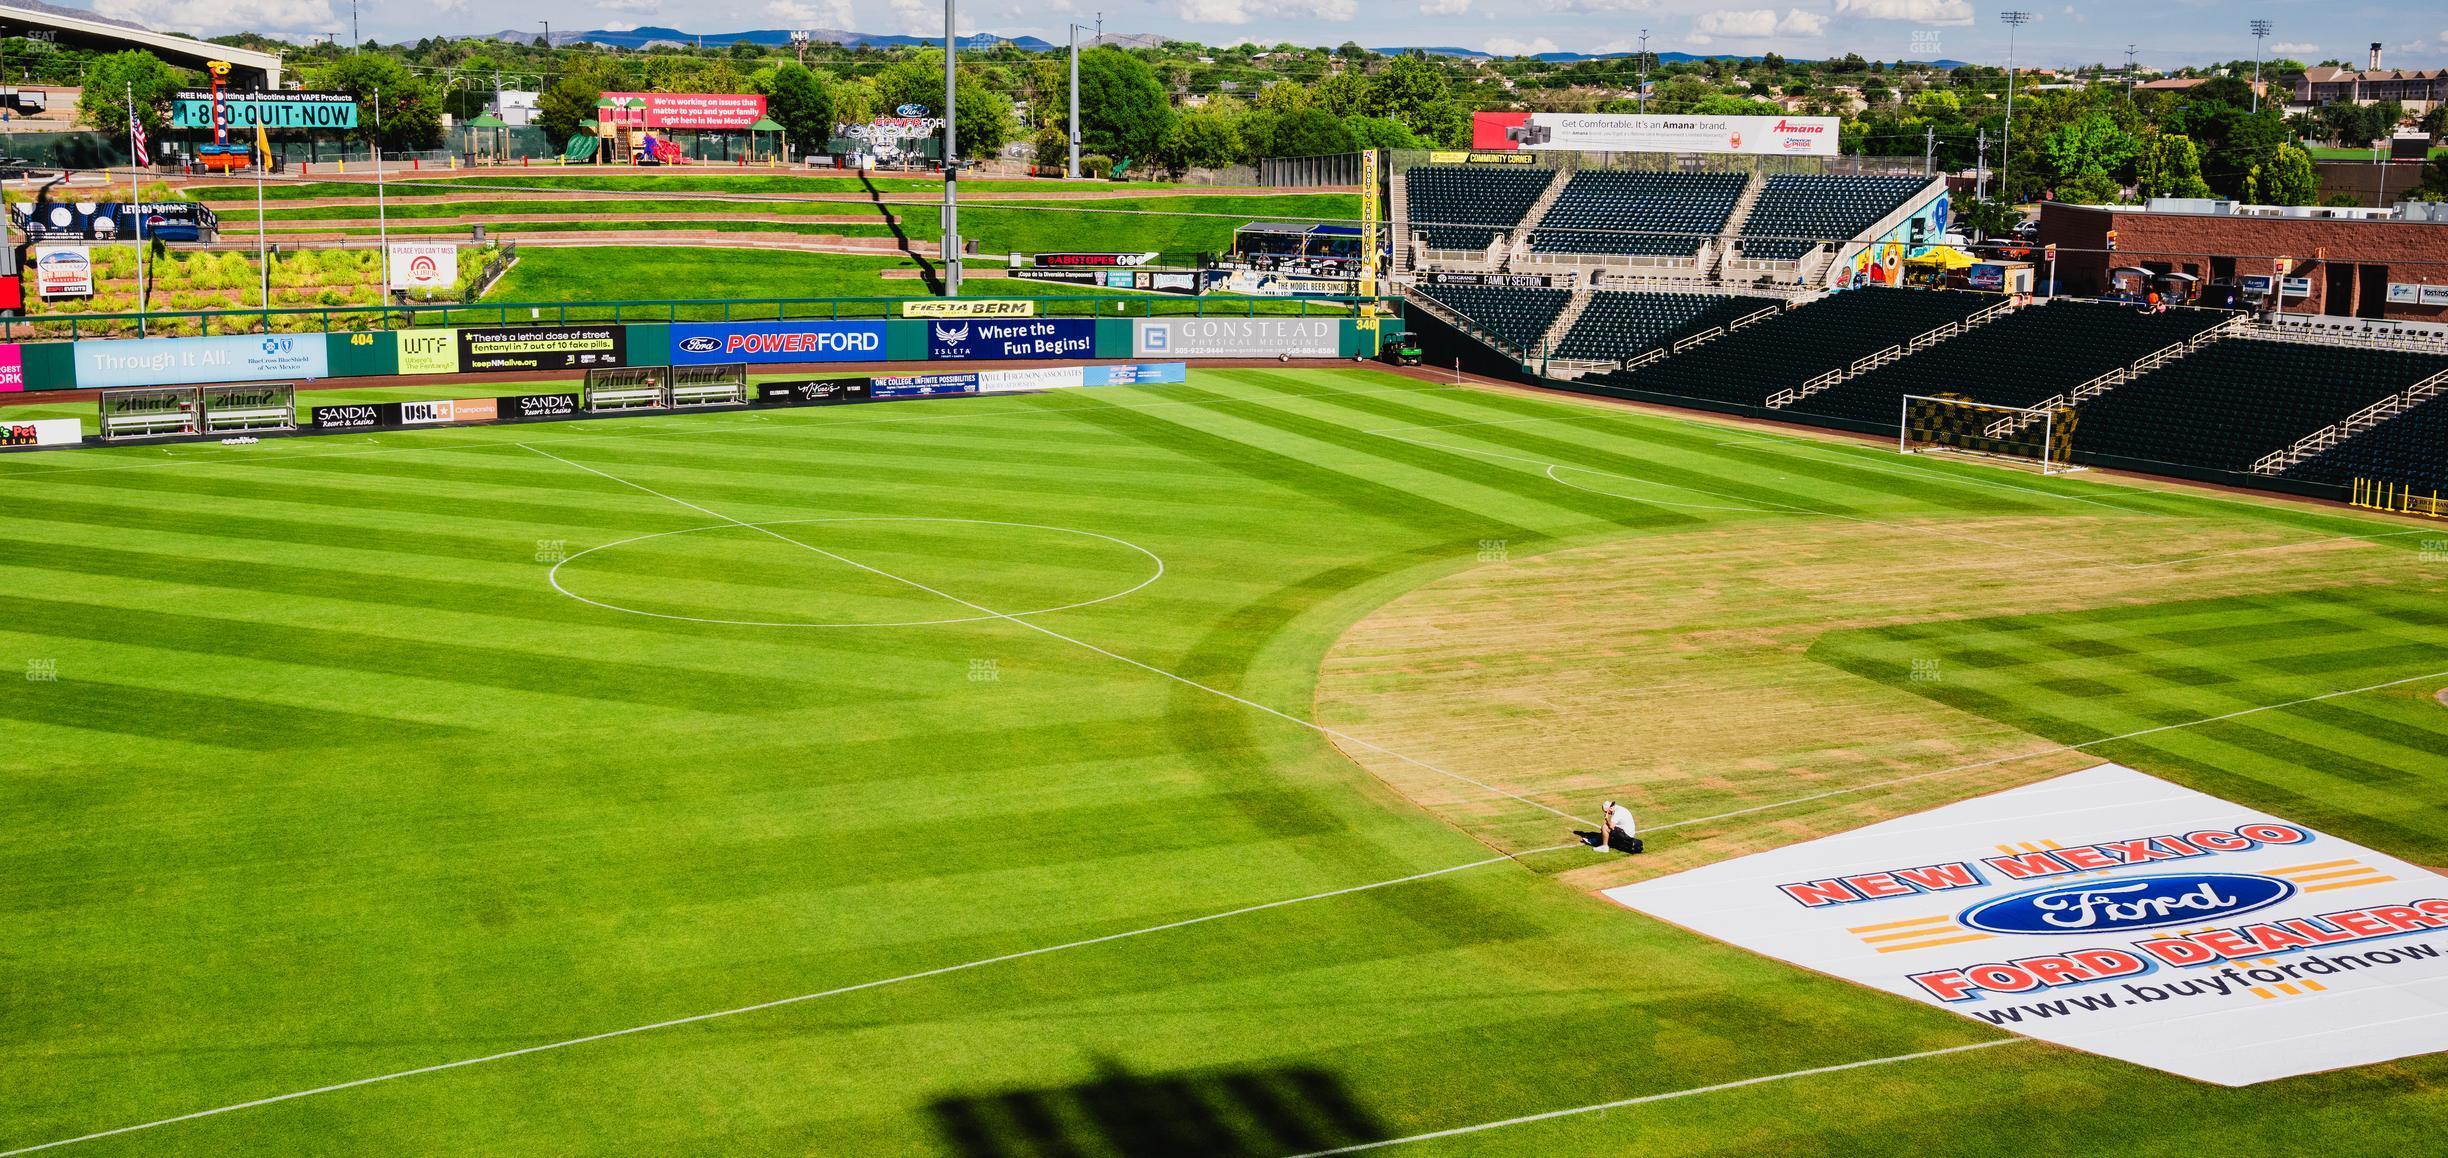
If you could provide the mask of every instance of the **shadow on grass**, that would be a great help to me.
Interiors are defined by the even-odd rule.
[[[942,276],[935,265],[918,253],[892,206],[883,200],[883,194],[866,172],[861,172],[858,179],[884,223],[895,239],[899,250],[919,267],[929,296],[941,296],[944,288]]]
[[[1388,1137],[1382,1125],[1357,1105],[1335,1074],[1309,1067],[1213,1072],[1185,1076],[1145,1077],[1132,1074],[1109,1061],[1100,1061],[1098,1076],[1084,1084],[943,1099],[930,1108],[951,1149],[967,1158],[1101,1158],[1105,1156],[1185,1156],[1191,1158],[1301,1153]]]

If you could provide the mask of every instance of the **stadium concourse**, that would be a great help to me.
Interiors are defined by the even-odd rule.
[[[2035,297],[1999,283],[1994,290],[1904,288],[1906,260],[1937,245],[1949,226],[1945,183],[1910,175],[1604,170],[1570,154],[1506,154],[1415,165],[1394,175],[1394,261],[1433,361],[1577,393],[1672,404],[1869,434],[1899,435],[1907,397],[1935,397],[2060,417],[2074,463],[2338,499],[2372,488],[2417,497],[2448,493],[2448,325],[2385,325],[2207,308],[2145,309],[2133,302]]]

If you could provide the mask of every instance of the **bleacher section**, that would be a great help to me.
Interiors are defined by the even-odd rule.
[[[2076,459],[2095,455],[2244,473],[2258,460],[2448,368],[2448,355],[2259,340],[2222,341],[2146,374],[2077,408]]]
[[[1741,229],[1741,259],[1752,261],[1799,261],[1821,242],[1845,242],[1870,229],[1930,184],[1927,178],[1908,176],[1776,174],[1767,177],[1760,198]]]
[[[1797,389],[1811,379],[1944,326],[1957,323],[2001,301],[1991,295],[1887,289],[1866,289],[1837,294],[1636,370],[1620,371],[1592,380],[1598,383],[1663,394],[1758,406],[1779,390]]]
[[[1428,165],[1407,170],[1408,196],[1407,213],[1413,236],[1434,250],[1482,252],[1491,246],[1500,232],[1517,228],[1554,179],[1554,170],[1543,168],[1505,168]]]
[[[2376,426],[2361,431],[2316,456],[2284,472],[2284,477],[2350,487],[2355,480],[2374,480],[2421,495],[2448,494],[2448,394],[2437,395]]]
[[[1603,292],[1594,294],[1585,310],[1555,347],[1554,356],[1566,360],[1619,362],[1719,326],[1780,306],[1778,299],[1694,294]]]
[[[1530,238],[1530,251],[1540,254],[1587,254],[1623,256],[1690,257],[1723,230],[1749,179],[1745,173],[1676,173],[1589,170],[1574,174]]]
[[[1794,402],[1793,411],[1888,425],[1899,421],[1903,396],[1951,393],[2002,406],[2033,407],[2217,326],[2232,316],[2222,312],[2188,310],[2156,315],[2104,303],[2061,301],[2025,309]]]
[[[1534,353],[1547,331],[1555,325],[1572,297],[1569,291],[1556,289],[1421,285],[1412,288],[1412,295],[1426,297],[1468,320],[1479,329],[1495,337],[1509,352],[1526,357]]]

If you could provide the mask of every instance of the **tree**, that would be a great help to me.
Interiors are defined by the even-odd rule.
[[[2051,185],[2057,186],[2060,199],[2076,200],[2068,191],[2079,186],[2081,196],[2077,203],[2099,204],[2114,200],[2114,192],[2140,150],[2140,143],[2104,113],[2094,111],[2050,129],[2040,140],[2041,167]],[[2106,189],[2108,197],[2097,196]]]
[[[2247,179],[2246,200],[2272,205],[2308,205],[2314,203],[2318,195],[2319,178],[2309,153],[2301,147],[2291,144],[2282,144],[2276,148],[2268,162],[2253,169]]]
[[[973,158],[998,153],[1017,133],[1017,123],[1010,97],[988,86],[974,66],[964,66],[957,74],[955,90],[957,102],[957,142],[962,155]],[[872,80],[879,106],[891,109],[910,104],[940,111],[943,101],[944,57],[940,49],[924,49],[905,56],[879,71]]]
[[[2136,161],[2136,185],[2143,198],[2211,198],[2215,193],[2202,178],[2200,154],[2193,141],[2180,134],[2160,134],[2149,138]]]
[[[139,119],[144,124],[149,135],[157,138],[168,123],[169,100],[185,84],[181,75],[148,52],[130,51],[106,55],[94,61],[88,69],[78,104],[79,120],[107,137],[124,141],[127,133],[130,90]]]
[[[1176,117],[1161,156],[1168,167],[1176,171],[1220,168],[1233,164],[1243,156],[1244,143],[1234,118],[1228,111],[1212,106],[1188,110]]]
[[[1359,149],[1419,149],[1425,147],[1425,142],[1401,121],[1383,117],[1352,117],[1343,122],[1353,135]]]
[[[2012,205],[2000,200],[1991,199],[1985,200],[1962,197],[1959,193],[1952,202],[1953,208],[1952,218],[1957,228],[1982,237],[2009,233],[2022,219],[2021,213]]]
[[[351,52],[310,75],[310,88],[345,93],[357,99],[361,124],[347,135],[351,141],[372,142],[379,138],[384,148],[425,148],[441,140],[441,101],[432,86],[394,58],[367,52]]]
[[[782,127],[785,140],[794,143],[800,153],[819,150],[830,139],[835,123],[831,94],[822,81],[807,69],[793,61],[774,69],[763,93],[767,98],[767,115]]]
[[[1080,67],[1081,133],[1085,149],[1116,157],[1150,158],[1158,154],[1170,131],[1174,114],[1162,85],[1143,59],[1115,47],[1100,47],[1082,53]]]
[[[2425,163],[2417,193],[2428,200],[2448,200],[2448,154],[2436,154]]]
[[[1268,140],[1249,142],[1264,149],[1263,156],[1294,157],[1334,155],[1355,152],[1359,147],[1358,140],[1346,123],[1321,109],[1308,108],[1282,118],[1273,127]]]
[[[1457,143],[1469,132],[1469,111],[1455,98],[1449,78],[1443,66],[1422,55],[1407,55],[1395,58],[1369,88],[1368,112],[1399,121],[1419,136],[1440,143]]]
[[[556,150],[562,149],[580,130],[584,121],[595,119],[597,102],[601,96],[601,89],[583,76],[572,75],[558,80],[538,98],[536,121]]]

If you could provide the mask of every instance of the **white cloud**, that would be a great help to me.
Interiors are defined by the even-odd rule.
[[[201,35],[215,35],[248,30],[266,32],[323,32],[341,26],[328,0],[195,0],[175,6],[166,6],[147,0],[94,0],[93,10],[103,16],[159,30]]]
[[[891,0],[892,13],[900,33],[913,36],[940,38],[944,31],[943,6],[931,0]],[[970,9],[958,13],[957,34],[964,37],[976,34],[978,28]],[[863,31],[854,27],[848,19],[843,19],[832,27]]]
[[[1483,50],[1497,56],[1531,56],[1559,51],[1558,45],[1551,39],[1541,37],[1526,41],[1509,37],[1499,37],[1487,40],[1483,45]]]
[[[1774,9],[1751,9],[1703,13],[1694,23],[1694,43],[1710,43],[1719,38],[1734,39],[1763,39],[1773,37],[1817,37],[1825,34],[1827,18],[1823,15],[1790,8],[1781,18]]]
[[[1357,0],[1190,0],[1179,0],[1178,13],[1181,19],[1195,23],[1242,25],[1257,20],[1280,19],[1321,19],[1337,22],[1348,22],[1356,17],[1358,8]],[[895,0],[896,6],[906,0]]]
[[[598,0],[594,7],[601,9],[639,15],[655,15],[660,13],[663,5],[663,0]]]
[[[850,0],[818,0],[814,4],[802,0],[770,0],[764,12],[796,29],[848,29],[854,27]],[[659,5],[662,0],[643,0]],[[940,30],[940,20],[936,27]]]
[[[2271,51],[2282,54],[2313,54],[2318,52],[2320,47],[2316,44],[2299,42],[2277,42],[2269,46]],[[2444,39],[2448,39],[2448,35],[2444,35]]]
[[[1470,9],[1474,0],[1424,0],[1419,10],[1423,15],[1434,16],[1450,16],[1466,14]]]
[[[1653,0],[1537,0],[1537,7],[1547,11],[1569,13],[1604,13],[1642,11],[1652,7]]]
[[[1841,15],[1853,15],[1861,18],[1906,21],[1928,24],[1966,25],[1974,22],[1974,11],[1968,0],[1836,0],[1836,12]]]

